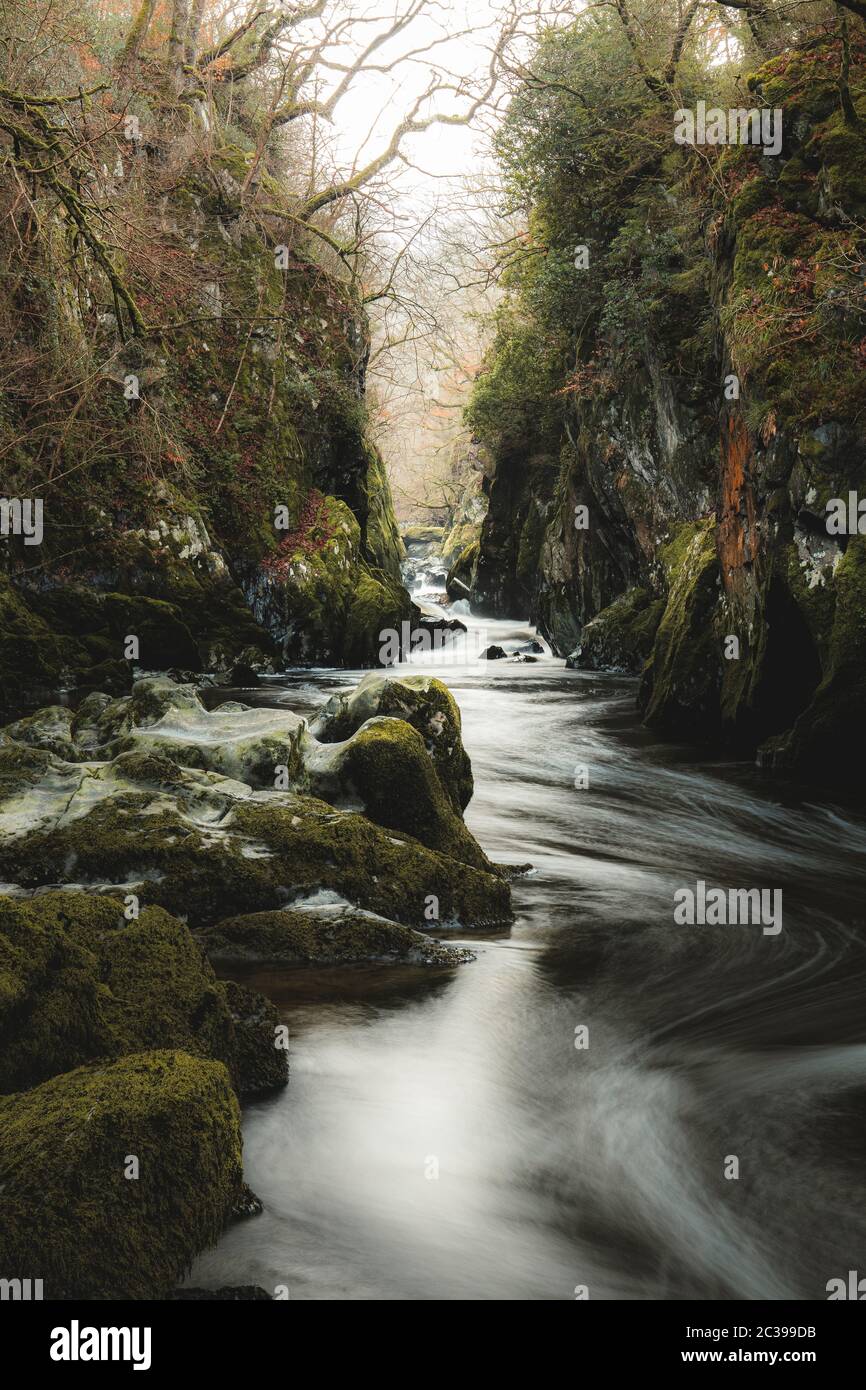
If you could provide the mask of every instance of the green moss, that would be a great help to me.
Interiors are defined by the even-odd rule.
[[[665,608],[665,599],[656,599],[644,588],[632,588],[616,600],[582,628],[579,646],[566,662],[569,668],[602,670],[606,669],[635,673],[639,672],[650,654],[657,629]]]
[[[340,767],[341,780],[356,790],[363,802],[366,814],[380,825],[405,832],[440,852],[479,868],[489,869],[489,862],[459,816],[445,792],[421,735],[402,719],[379,717],[364,725],[347,746]]]
[[[385,640],[381,634],[393,631],[399,633],[403,622],[410,620],[411,604],[407,593],[401,583],[396,583],[380,572],[379,574],[361,573],[354,588],[345,624],[344,659],[348,665],[366,666],[381,663],[380,653]]]
[[[0,732],[0,802],[9,797],[17,795],[28,788],[39,783],[51,767],[53,760],[49,752],[17,742]]]
[[[0,1091],[21,1089],[95,1057],[114,1057],[124,1053],[168,1046],[231,1063],[233,1042],[231,1022],[220,987],[185,926],[157,908],[145,909],[138,920],[126,921],[122,899],[54,891],[29,900],[0,899]]]
[[[772,60],[753,79],[767,104],[782,107],[786,132],[785,159],[778,178],[771,181],[759,173],[738,185],[740,174],[758,163],[757,151],[729,150],[719,164],[724,177],[735,176],[725,208],[729,241],[734,248],[730,287],[720,315],[735,369],[753,397],[764,402],[764,418],[773,413],[793,431],[830,418],[853,418],[862,413],[864,384],[860,345],[863,337],[862,292],[856,269],[863,255],[858,231],[866,206],[866,178],[862,172],[866,158],[866,88],[859,66],[852,66],[851,93],[856,108],[862,113],[859,126],[848,124],[840,107],[838,85],[841,57],[836,40],[826,40]]]
[[[310,909],[245,915],[224,920],[202,934],[202,942],[210,958],[225,963],[265,962],[274,964],[304,966],[343,965],[371,962],[413,963],[449,967],[459,964],[465,955],[439,945],[419,932],[375,916],[351,910]]]
[[[866,692],[866,537],[852,537],[836,572],[836,597],[833,624],[823,678],[815,691],[814,698],[790,731],[768,742],[761,751],[761,759],[765,764],[823,783],[860,790],[866,773],[866,757],[862,745],[862,714]]]
[[[169,757],[157,752],[143,751],[129,751],[118,755],[110,764],[110,775],[121,780],[175,788],[182,780],[182,770],[179,764]]]
[[[421,675],[393,677],[372,673],[362,680],[355,690],[332,697],[310,728],[317,739],[331,743],[349,739],[368,719],[381,715],[396,717],[407,722],[421,734],[440,781],[457,812],[461,814],[474,794],[471,763],[462,743],[462,724],[459,706],[446,685],[437,679]]]
[[[646,722],[681,735],[705,737],[718,728],[718,694],[721,678],[721,645],[716,629],[716,613],[719,595],[719,573],[713,522],[706,521],[684,525],[659,553],[668,577],[669,593],[650,657],[643,674],[638,701]]]
[[[113,1063],[79,1068],[47,1081],[32,1091],[0,1099],[0,1185],[3,1219],[0,1228],[0,1265],[6,1278],[43,1278],[47,1299],[162,1298],[181,1279],[196,1254],[218,1239],[242,1183],[239,1109],[224,1066],[173,1050],[138,1053]],[[126,1178],[131,1155],[138,1160],[138,1178]]]
[[[364,481],[365,513],[363,531],[363,547],[366,560],[374,567],[382,571],[393,581],[399,584],[401,580],[401,565],[406,553],[396,522],[391,491],[384,462],[378,450],[366,443],[364,450],[367,465]]]

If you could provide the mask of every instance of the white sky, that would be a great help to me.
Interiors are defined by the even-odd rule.
[[[403,53],[442,39],[429,55],[422,54],[389,74],[361,73],[337,107],[334,123],[340,155],[350,162],[359,151],[359,137],[373,131],[362,150],[363,163],[383,150],[397,124],[431,80],[431,64],[459,77],[484,78],[489,62],[489,50],[502,7],[494,0],[444,0],[428,13],[421,15],[412,25],[377,52],[374,62],[388,63]],[[461,178],[483,168],[483,132],[465,127],[439,125],[406,141],[403,149],[414,163],[433,177],[428,179],[407,171],[400,180],[407,192],[411,184],[418,189],[418,196],[441,194],[450,177]],[[429,114],[432,109],[452,112],[465,110],[470,101],[444,92],[420,114]],[[358,34],[367,32],[367,25],[358,27]],[[383,13],[383,9],[371,9],[370,13]],[[473,34],[461,33],[472,27]]]

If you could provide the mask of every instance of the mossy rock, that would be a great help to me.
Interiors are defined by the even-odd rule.
[[[202,944],[210,959],[226,965],[254,962],[301,966],[350,965],[364,963],[418,964],[427,967],[451,968],[472,957],[470,953],[442,945],[419,932],[372,914],[343,906],[310,908],[238,916],[221,921],[201,934]]]
[[[445,535],[445,528],[439,524],[414,523],[401,527],[401,534],[404,544],[408,547],[437,547],[441,545]]]
[[[193,768],[236,779],[255,788],[275,787],[278,768],[286,768],[290,786],[297,787],[305,785],[304,748],[306,741],[306,721],[287,710],[233,708],[225,705],[209,713],[200,704],[195,708],[168,712],[164,718],[146,726],[139,726],[113,745],[114,749],[125,748],[130,754],[169,761],[186,768]]]
[[[308,763],[313,789],[325,793],[332,802],[336,788],[360,798],[364,813],[379,825],[407,833],[441,853],[487,871],[491,867],[445,790],[420,732],[402,719],[381,716],[368,720],[345,744],[338,745],[327,775],[315,776],[312,760]]]
[[[44,750],[64,760],[75,761],[77,756],[73,735],[73,713],[68,707],[58,705],[45,707],[7,726],[4,731],[7,736],[19,743]]]
[[[403,585],[381,572],[374,573],[360,573],[348,607],[342,651],[342,663],[349,666],[363,667],[382,664],[381,654],[391,632],[401,633],[403,623],[410,620],[413,606]]]
[[[404,833],[398,836],[358,814],[338,810],[311,797],[284,794],[262,802],[240,800],[219,826],[195,826],[186,815],[163,800],[154,804],[154,792],[120,791],[74,821],[0,843],[0,879],[32,889],[51,883],[121,884],[147,904],[157,905],[199,927],[212,923],[231,913],[270,910],[318,889],[333,889],[364,908],[409,924],[423,926],[426,894],[438,896],[443,919],[456,919],[468,927],[501,924],[512,920],[508,885],[494,872],[475,868],[428,849]]]
[[[647,723],[674,734],[702,739],[718,734],[722,652],[721,640],[716,628],[720,581],[714,525],[710,520],[683,525],[660,555],[668,577],[669,593],[650,657],[643,672],[638,702]]]
[[[385,465],[380,453],[370,444],[364,449],[367,465],[364,482],[365,513],[363,531],[363,548],[366,560],[374,567],[382,571],[399,586],[401,578],[401,565],[407,552],[398,528],[393,508],[393,499]]]
[[[311,734],[321,742],[338,742],[348,739],[369,719],[378,716],[393,716],[406,721],[421,734],[438,776],[456,811],[462,814],[473,794],[471,763],[462,743],[462,724],[459,706],[446,685],[433,677],[420,675],[390,676],[370,672],[353,691],[338,694],[331,698],[311,725]]]
[[[0,570],[0,717],[39,699],[49,698],[63,681],[67,670],[78,662],[89,664],[86,651],[79,643],[60,638],[32,608],[26,595]]]
[[[336,891],[352,903],[388,919],[423,928],[429,922],[424,911],[429,894],[438,898],[440,921],[476,927],[509,923],[512,919],[509,887],[501,876],[489,868],[479,868],[428,848],[405,833],[395,834],[371,822],[366,816],[348,812],[335,812],[331,806],[310,797],[296,797],[287,805],[244,803],[238,807],[234,823],[241,832],[268,845],[278,858],[273,872],[292,887],[287,900],[325,888]]]
[[[452,601],[468,599],[474,587],[480,552],[480,540],[476,539],[462,551],[449,570],[446,581],[446,592]]]
[[[139,682],[130,698],[108,702],[91,696],[71,725],[78,763],[46,763],[42,781],[10,739],[13,791],[2,812],[10,832],[0,843],[0,878],[29,890],[50,882],[136,895],[201,927],[233,911],[268,911],[309,890],[332,889],[385,917],[422,926],[425,894],[439,896],[445,914],[473,926],[511,919],[507,889],[464,824],[460,812],[471,787],[471,770],[460,740],[459,712],[445,686],[410,678],[407,682],[370,681],[358,701],[340,700],[325,723],[338,732],[382,702],[415,720],[376,715],[341,743],[317,743],[302,720],[287,710],[251,709],[231,703],[206,712],[193,689],[160,679]],[[32,725],[39,739],[54,740],[54,725],[49,717]],[[276,765],[288,768],[288,790],[274,788]],[[304,794],[310,787],[327,795],[327,802]],[[389,870],[383,887],[377,874],[380,863]],[[54,755],[34,748],[40,762]]]
[[[246,1100],[267,1094],[286,1085],[289,1077],[288,1051],[279,1044],[277,1008],[266,997],[242,984],[229,980],[223,986],[234,1029],[233,1072],[239,1094]]]
[[[157,1299],[164,1296],[183,1278],[195,1255],[218,1240],[242,1184],[241,1141],[238,1105],[225,1066],[174,1050],[141,1052],[106,1065],[92,1064],[55,1077],[29,1091],[0,1099],[0,1264],[7,1278],[42,1278],[48,1299]],[[133,1156],[137,1160],[138,1177],[128,1177]]]
[[[654,598],[646,589],[634,588],[622,595],[582,628],[579,646],[568,658],[566,664],[569,669],[610,670],[635,674],[640,672],[651,652],[656,633],[666,605],[665,599]]]
[[[862,750],[861,734],[866,684],[866,537],[852,537],[836,570],[835,588],[836,596],[831,639],[825,671],[812,700],[790,731],[767,742],[760,751],[759,760],[762,765],[825,784],[861,791],[866,773],[866,755]]]
[[[234,1033],[223,991],[186,927],[159,908],[145,908],[137,920],[125,919],[123,899],[63,891],[41,894],[31,899],[0,898],[0,1092],[23,1089],[89,1060],[159,1047],[174,1047],[233,1066]]]
[[[138,680],[129,695],[111,701],[100,708],[95,697],[91,697],[81,706],[75,721],[76,740],[79,740],[78,727],[84,725],[95,729],[95,737],[89,741],[90,749],[111,752],[122,737],[141,727],[151,726],[170,713],[197,712],[204,709],[195,686],[190,684],[179,684],[168,677],[158,676]]]
[[[286,664],[328,661],[334,664],[370,666],[379,662],[382,630],[399,627],[410,615],[412,603],[397,574],[392,573],[395,557],[384,556],[388,568],[375,566],[364,559],[361,529],[351,509],[338,498],[316,494],[308,498],[302,524],[281,540],[278,549],[264,559],[259,573],[247,583],[248,596],[257,615],[275,637]]]
[[[180,609],[175,605],[161,600],[135,595],[107,593],[101,599],[108,631],[117,644],[118,654],[122,654],[127,636],[137,636],[139,643],[138,666],[149,670],[161,670],[172,667],[193,671],[201,670],[202,663],[197,645]]]

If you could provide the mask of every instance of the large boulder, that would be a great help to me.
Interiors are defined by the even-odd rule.
[[[378,716],[389,716],[406,721],[421,735],[438,777],[456,812],[462,813],[473,795],[471,764],[462,743],[461,715],[456,701],[444,683],[430,676],[418,675],[391,676],[371,671],[353,691],[338,693],[329,700],[311,725],[310,732],[319,741],[328,743],[346,741],[369,720]]]
[[[226,993],[186,926],[157,907],[143,908],[138,919],[126,920],[123,899],[60,891],[30,898],[0,897],[0,1092],[22,1090],[89,1060],[166,1047],[226,1063],[240,1093],[245,1093],[250,1047],[246,1036],[241,1044]],[[256,1040],[262,1064],[282,1063],[281,1083],[286,1081],[285,1054],[274,1056],[273,1029]]]
[[[41,1278],[45,1297],[51,1299],[139,1299],[163,1297],[178,1283],[195,1255],[218,1239],[242,1187],[239,1107],[225,1066],[174,1049],[138,1053],[107,1064],[91,1064],[54,1077],[31,1090],[0,1099],[0,1265],[5,1279]]]
[[[492,867],[447,795],[421,735],[402,719],[380,717],[369,720],[343,744],[325,746],[306,759],[312,790],[335,805],[357,806],[372,820],[386,828],[406,832],[437,851],[487,871]]]

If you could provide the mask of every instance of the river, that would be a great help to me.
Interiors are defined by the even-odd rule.
[[[263,1215],[237,1224],[193,1268],[190,1285],[258,1284],[297,1299],[416,1300],[704,1299],[825,1299],[827,1280],[866,1268],[866,1052],[863,1011],[866,822],[848,810],[781,789],[745,763],[696,760],[696,751],[657,741],[637,720],[633,679],[566,671],[559,659],[451,665],[439,655],[435,669],[459,699],[477,787],[466,821],[493,860],[534,867],[514,884],[516,922],[509,933],[462,938],[478,959],[446,975],[383,968],[289,972],[261,968],[248,977],[275,999],[291,1035],[291,1081],[284,1093],[247,1107],[244,1130],[246,1179],[266,1204]],[[781,888],[784,928],[773,936],[754,926],[676,926],[673,893],[699,880],[718,886]],[[363,673],[298,672],[251,698],[308,713]],[[485,623],[491,642],[525,641],[532,632],[515,624]]]

